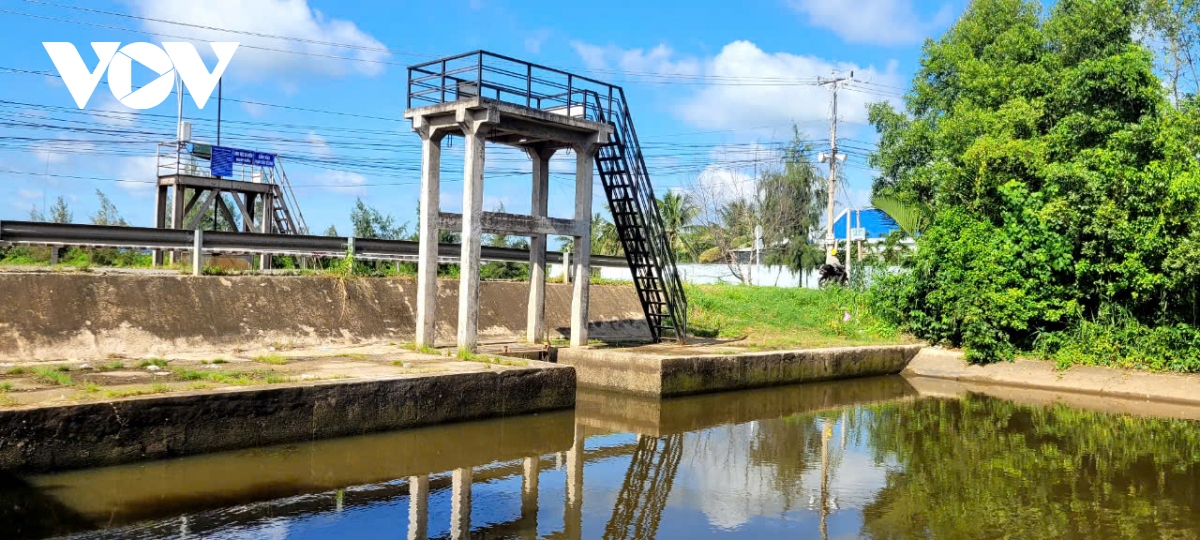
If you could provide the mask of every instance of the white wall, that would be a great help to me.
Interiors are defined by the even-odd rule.
[[[685,282],[695,284],[740,283],[725,264],[679,264],[680,277]],[[752,281],[753,285],[788,287],[801,287],[799,275],[782,266],[763,265],[752,269]],[[624,281],[632,281],[630,270],[626,268],[600,268],[600,278]],[[808,288],[817,288],[818,272],[812,270],[805,284]],[[562,276],[562,268],[560,264],[554,264],[550,271],[550,278]]]

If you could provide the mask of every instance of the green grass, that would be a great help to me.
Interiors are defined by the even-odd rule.
[[[499,365],[517,367],[523,367],[528,365],[528,362],[522,359],[514,359],[506,358],[490,355],[475,353],[465,349],[459,349],[456,356],[461,360],[488,364],[493,365]]]
[[[166,368],[168,365],[168,361],[164,359],[158,358],[154,358],[145,360],[139,364],[139,368],[146,368],[151,366],[155,366],[161,368]]]
[[[14,367],[4,372],[9,375],[21,375],[27,373],[27,369],[20,367]]]
[[[120,361],[114,361],[109,363],[101,365],[100,370],[107,371],[124,369],[124,363]]]
[[[258,356],[252,359],[253,362],[275,365],[283,365],[288,363],[289,359],[279,355],[272,354],[270,355],[266,355]]]
[[[167,393],[171,391],[169,387],[163,384],[156,384],[149,387],[143,387],[109,390],[104,392],[104,397],[112,399]]]
[[[31,369],[31,372],[40,380],[49,383],[61,386],[72,386],[74,383],[71,377],[58,368],[41,367]]]
[[[13,387],[12,383],[6,382],[2,383],[0,383],[0,393],[8,392],[12,391]]]
[[[685,287],[689,303],[689,333],[698,337],[741,340],[737,345],[763,349],[797,348],[899,343],[908,341],[907,337],[872,313],[868,305],[868,293],[838,288],[821,290],[730,285],[690,285]]]
[[[421,345],[419,346],[414,343],[405,343],[398,345],[403,348],[424,354],[441,356],[441,352],[436,349],[427,345]]]
[[[259,384],[276,384],[286,382],[290,379],[281,375],[265,370],[257,370],[248,372],[211,370],[196,370],[183,369],[175,371],[179,378],[186,381],[204,381],[224,384],[244,386]]]

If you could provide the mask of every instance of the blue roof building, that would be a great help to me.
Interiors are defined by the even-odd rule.
[[[847,214],[851,214],[851,228],[861,227],[865,229],[867,241],[885,237],[893,231],[901,227],[889,216],[879,209],[868,207],[854,210],[844,210],[837,217],[834,223],[834,232],[836,240],[845,241],[847,237]]]

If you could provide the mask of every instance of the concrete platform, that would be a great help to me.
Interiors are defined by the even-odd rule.
[[[479,357],[471,361],[389,347],[375,347],[309,356],[302,350],[248,358],[199,359],[191,358],[157,359],[163,366],[128,363],[122,368],[66,363],[48,372],[44,363],[34,368],[5,368],[0,407],[0,471],[44,471],[98,466],[292,442],[330,438],[477,419],[518,415],[573,407],[576,387],[573,368],[531,360]]]
[[[904,345],[776,351],[748,351],[724,344],[707,344],[692,346],[659,344],[635,347],[563,349],[559,351],[558,363],[575,367],[578,386],[655,397],[667,397],[732,390],[900,373],[920,349],[920,345]]]

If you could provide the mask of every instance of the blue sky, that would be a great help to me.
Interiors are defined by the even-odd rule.
[[[27,219],[32,209],[63,195],[81,223],[96,211],[96,188],[108,194],[131,225],[152,225],[155,142],[173,138],[174,96],[152,110],[134,111],[121,105],[101,83],[82,112],[60,79],[19,71],[56,72],[42,41],[70,41],[78,47],[89,69],[96,64],[89,41],[150,42],[192,40],[213,65],[207,41],[242,42],[224,77],[222,144],[280,153],[310,229],[319,233],[333,223],[342,234],[349,230],[349,212],[357,197],[404,222],[414,223],[420,162],[419,140],[403,117],[407,65],[481,48],[622,85],[626,91],[657,192],[680,189],[731,196],[751,190],[753,172],[775,163],[777,145],[789,139],[793,122],[823,146],[828,144],[829,91],[810,83],[815,77],[853,70],[861,83],[839,94],[840,133],[849,154],[848,188],[837,202],[865,205],[872,175],[863,156],[876,139],[865,118],[868,101],[895,100],[913,74],[924,38],[939,36],[962,10],[966,1],[922,2],[911,0],[789,0],[661,2],[608,1],[602,10],[570,2],[474,0],[432,2],[293,0],[143,0],[85,2],[0,0],[0,209],[0,219]],[[528,159],[510,149],[489,147],[484,207],[522,213],[529,211]],[[573,196],[571,156],[559,155],[552,166],[550,214],[567,218]],[[442,210],[461,209],[461,139],[443,157]],[[184,116],[196,121],[195,139],[213,141],[216,94],[201,111],[187,101]],[[149,19],[307,39],[299,41],[227,33]],[[152,79],[135,71],[135,85]]]

